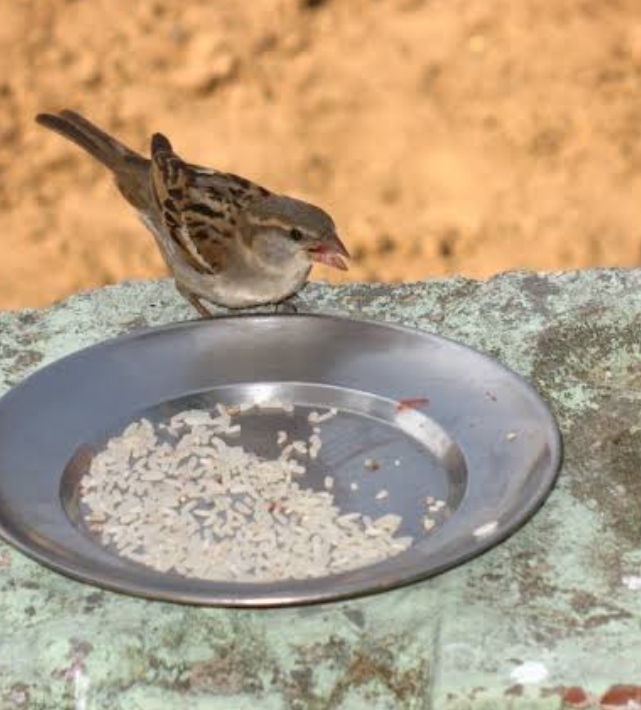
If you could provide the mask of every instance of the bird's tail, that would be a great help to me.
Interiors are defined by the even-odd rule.
[[[62,135],[82,148],[107,167],[116,172],[125,162],[138,159],[143,160],[141,156],[128,148],[80,115],[70,110],[64,110],[56,114],[43,113],[36,116],[36,122]]]
[[[56,114],[43,113],[36,116],[36,121],[41,125],[61,135],[81,147],[115,174],[116,182],[123,195],[138,209],[144,208],[147,203],[149,161],[124,145],[72,110],[63,110]]]

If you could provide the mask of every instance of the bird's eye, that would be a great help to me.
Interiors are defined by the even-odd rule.
[[[301,241],[303,238],[303,234],[300,230],[296,228],[292,228],[290,231],[290,237],[295,241]]]

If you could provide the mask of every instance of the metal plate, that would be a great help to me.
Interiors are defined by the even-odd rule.
[[[467,560],[503,540],[534,513],[554,484],[561,460],[561,441],[554,419],[533,389],[522,379],[492,359],[448,339],[401,327],[334,317],[295,315],[234,317],[182,323],[125,336],[85,349],[35,373],[0,400],[0,535],[27,554],[62,573],[111,589],[148,597],[189,603],[240,606],[265,606],[317,602],[375,592],[425,578]],[[414,536],[415,542],[408,551],[378,564],[312,580],[254,584],[204,581],[156,572],[112,553],[95,542],[79,519],[77,502],[78,452],[101,441],[143,413],[160,419],[187,407],[239,402],[260,395],[271,395],[296,403],[293,427],[306,436],[308,407],[336,407],[340,414],[323,426],[323,450],[305,477],[306,485],[321,489],[327,472],[335,477],[335,498],[341,509],[377,516],[390,511],[404,516],[400,534]],[[280,424],[276,413],[243,425],[243,446],[265,454]],[[427,534],[422,527],[426,494],[448,501],[439,528]],[[404,398],[429,398],[420,408],[420,427],[413,411],[397,406]],[[363,461],[370,456],[382,464],[376,472],[365,471]],[[390,496],[382,502],[374,494],[385,487]],[[359,481],[356,491],[348,484]]]

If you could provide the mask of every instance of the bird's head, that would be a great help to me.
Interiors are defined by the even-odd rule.
[[[334,223],[330,216],[321,209],[313,205],[297,199],[275,195],[270,195],[250,205],[245,214],[245,225],[247,240],[258,257],[276,267],[292,259],[318,262],[342,270],[348,270],[342,257],[349,258],[349,253],[337,235]]]

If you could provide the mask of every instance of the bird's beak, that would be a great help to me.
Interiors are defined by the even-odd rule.
[[[322,244],[311,247],[308,251],[312,260],[340,270],[348,270],[347,266],[341,257],[350,258],[350,255],[345,246],[335,233],[331,239]]]

